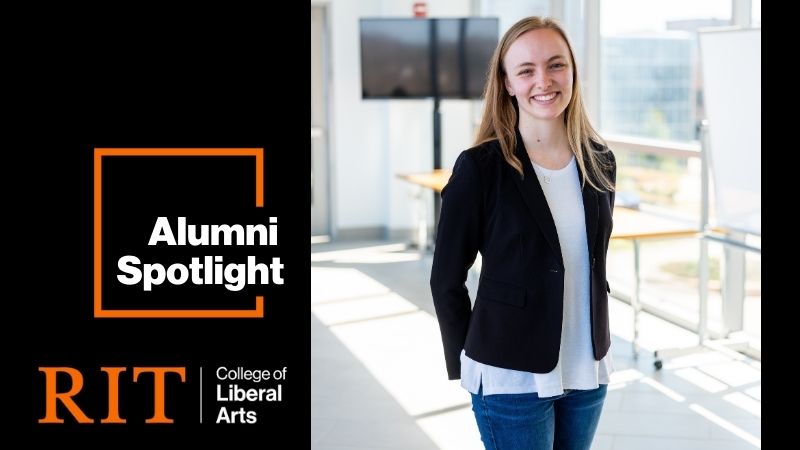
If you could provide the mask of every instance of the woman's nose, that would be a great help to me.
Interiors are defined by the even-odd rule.
[[[542,89],[542,90],[546,90],[550,88],[551,84],[551,78],[545,73],[547,72],[541,72],[537,79],[536,80],[536,86]]]

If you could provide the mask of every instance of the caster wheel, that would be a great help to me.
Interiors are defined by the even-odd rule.
[[[653,362],[656,370],[658,370],[662,369],[663,365],[662,361],[661,360],[657,360]]]

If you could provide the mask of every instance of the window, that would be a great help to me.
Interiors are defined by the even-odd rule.
[[[727,0],[708,0],[701,2],[690,0],[677,0],[653,2],[643,2],[635,0],[604,0],[601,5],[601,38],[600,127],[602,132],[666,140],[688,142],[696,139],[696,122],[702,114],[700,74],[697,53],[697,28],[731,25],[731,2]]]
[[[751,7],[751,22],[752,26],[757,27],[761,27],[761,0],[752,0]]]

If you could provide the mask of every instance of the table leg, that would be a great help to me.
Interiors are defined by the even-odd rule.
[[[708,286],[710,274],[709,273],[708,240],[702,237],[700,239],[700,255],[699,272],[698,276],[699,280],[699,307],[698,328],[697,332],[699,341],[698,345],[703,345],[707,332],[708,310]]]
[[[641,308],[640,303],[640,287],[641,283],[640,274],[640,243],[638,239],[633,239],[634,255],[634,287],[633,294],[631,298],[631,305],[633,313],[633,333],[632,346],[634,359],[638,359],[638,348],[639,326],[638,321]]]
[[[425,190],[421,187],[417,187],[412,195],[414,199],[415,211],[415,220],[416,224],[414,232],[409,245],[412,247],[416,247],[421,257],[425,255],[429,247],[428,243],[427,220],[427,214],[426,203],[424,198]]]

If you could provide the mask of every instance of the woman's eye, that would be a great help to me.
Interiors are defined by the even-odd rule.
[[[549,66],[552,68],[559,69],[565,67],[565,64],[561,63],[556,63]]]

